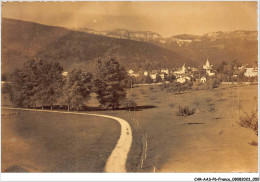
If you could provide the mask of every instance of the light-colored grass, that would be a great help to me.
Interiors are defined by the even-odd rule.
[[[110,119],[88,116],[67,114],[26,111],[8,110],[2,109],[2,139],[1,143],[2,149],[2,172],[17,172],[21,171],[28,172],[103,172],[107,160],[115,146],[120,135],[120,127],[118,123]]]
[[[157,172],[257,172],[258,150],[254,143],[258,143],[258,138],[252,130],[238,126],[239,116],[244,112],[250,112],[257,108],[257,85],[248,85],[231,87],[231,85],[223,86],[219,88],[211,90],[194,90],[188,91],[182,94],[171,94],[161,90],[158,85],[153,85],[150,91],[149,86],[139,86],[127,91],[127,97],[131,99],[133,94],[139,95],[134,100],[140,108],[135,111],[117,110],[119,111],[99,111],[102,113],[117,116],[128,121],[133,129],[133,141],[127,162],[127,167],[128,171],[138,172],[153,172],[155,167]],[[186,105],[192,107],[196,107],[196,113],[186,118],[176,116],[176,109],[178,109],[178,105]],[[91,106],[98,106],[98,102],[95,98],[95,93],[87,105]],[[143,150],[146,145],[144,138],[147,134],[147,149]],[[221,99],[219,98],[217,93],[221,93]],[[209,111],[214,106],[214,112]],[[208,103],[207,98],[212,98]],[[142,161],[142,168],[139,167]],[[146,158],[142,158],[145,154]],[[186,122],[191,124],[186,125]]]
[[[137,159],[137,155],[143,156],[137,151],[139,147],[142,149],[144,143],[133,145],[128,161],[130,171],[143,171],[152,172],[155,166],[158,172],[257,172],[257,166],[258,152],[257,147],[249,144],[254,141],[258,142],[257,136],[249,129],[243,128],[238,125],[239,115],[243,110],[250,111],[256,107],[257,85],[241,86],[242,87],[221,86],[220,88],[209,90],[188,91],[183,94],[170,94],[160,90],[159,86],[152,86],[155,88],[151,91],[148,86],[140,86],[128,91],[128,97],[135,93],[145,92],[148,97],[140,96],[140,100],[135,100],[138,106],[154,106],[154,108],[144,109],[137,111],[126,112],[122,111],[107,111],[111,114],[117,115],[125,119],[130,118],[134,120],[138,120],[139,128],[147,133],[148,148],[146,153],[147,157],[143,162],[142,169],[135,167],[136,163],[131,160]],[[196,108],[196,113],[188,117],[178,117],[175,112],[178,107],[170,107],[174,102],[174,106],[185,105],[193,107],[195,102]],[[216,95],[216,93],[221,93],[221,100]],[[207,98],[211,98],[208,103]],[[185,125],[186,120],[189,125]]]

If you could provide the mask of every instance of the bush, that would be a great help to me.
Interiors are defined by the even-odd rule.
[[[213,114],[216,110],[215,107],[215,105],[213,104],[211,105],[209,105],[209,107],[208,111]]]
[[[219,79],[216,78],[212,80],[211,85],[212,88],[218,88],[220,86],[221,82]]]
[[[147,93],[142,89],[141,88],[140,92],[143,96],[144,95]]]
[[[150,75],[146,76],[142,79],[143,84],[144,83],[150,84],[153,83],[153,79],[150,77]]]
[[[186,116],[193,115],[195,112],[195,108],[191,108],[188,106],[180,106],[180,104],[176,113],[177,116],[183,116],[188,117]]]
[[[161,85],[159,86],[163,92],[164,89],[166,89],[170,87],[170,82],[163,81]]]
[[[213,101],[211,100],[213,99],[209,97],[207,99],[206,97],[206,101],[208,102],[209,105],[209,102]]]
[[[131,97],[135,98],[136,96],[137,98],[137,94],[133,93],[132,92]]]
[[[122,101],[121,102],[121,106],[123,106],[125,108],[132,110],[134,110],[137,106],[136,102],[132,99],[126,99]]]
[[[193,104],[197,109],[199,105],[199,103],[196,99],[193,103]]]
[[[172,93],[176,92],[179,93],[183,92],[187,90],[190,90],[192,87],[193,83],[189,81],[188,82],[182,83],[176,82],[169,84],[167,91],[168,92]]]
[[[244,111],[245,115],[240,117],[240,120],[239,125],[242,127],[249,128],[253,130],[258,137],[258,112],[256,111],[252,111],[251,114],[247,114],[249,113],[245,112]]]
[[[2,93],[9,93],[11,90],[11,85],[8,83],[4,83],[6,84],[0,84],[2,85],[1,90]]]
[[[218,92],[214,95],[219,98],[219,102],[220,101],[222,100],[222,96],[225,95],[221,92]]]
[[[170,103],[169,106],[169,107],[174,108],[175,104],[174,103]]]
[[[153,87],[149,87],[149,90],[153,90],[154,88]]]

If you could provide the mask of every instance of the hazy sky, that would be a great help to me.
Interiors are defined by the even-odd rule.
[[[2,3],[2,17],[17,19],[35,22],[43,24],[67,27],[72,28],[86,27],[91,29],[100,30],[106,30],[120,28],[138,31],[151,31],[159,33],[164,37],[169,37],[173,35],[186,33],[193,34],[202,34],[214,31],[250,30],[257,30],[257,2],[244,2],[240,1],[238,2],[75,2],[12,2]]]

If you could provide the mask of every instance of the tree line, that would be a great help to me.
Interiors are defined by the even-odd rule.
[[[25,107],[32,108],[40,106],[43,108],[49,106],[52,110],[54,105],[59,105],[66,106],[68,110],[81,110],[89,100],[91,96],[89,95],[94,91],[97,95],[97,99],[99,102],[101,107],[106,108],[116,109],[120,107],[122,101],[126,100],[127,72],[119,63],[115,58],[108,58],[106,59],[97,61],[96,66],[95,75],[91,72],[87,72],[79,68],[72,69],[66,76],[62,74],[64,70],[62,66],[57,62],[51,62],[43,60],[30,60],[25,63],[22,69],[16,70],[12,73],[10,78],[11,84],[8,92],[10,96],[10,100],[18,107]]]

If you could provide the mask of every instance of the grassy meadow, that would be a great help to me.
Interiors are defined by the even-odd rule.
[[[116,121],[108,119],[91,116],[76,115],[27,111],[8,110],[2,109],[2,114],[1,118],[2,124],[2,139],[1,143],[2,149],[2,172],[103,172],[107,160],[116,144],[120,134],[120,126]]]
[[[134,138],[127,162],[128,170],[134,172],[210,172],[257,172],[258,150],[256,143],[258,143],[258,138],[252,130],[238,126],[239,116],[243,116],[246,112],[250,113],[252,110],[257,109],[257,85],[245,85],[241,86],[223,85],[219,88],[211,90],[193,90],[178,94],[167,93],[166,90],[162,91],[158,84],[152,86],[142,85],[128,90],[128,97],[134,99],[138,105],[137,111],[107,111],[106,114],[116,115],[129,121],[133,129]],[[179,105],[195,108],[195,114],[186,117],[176,116]]]
[[[127,172],[254,172],[258,170],[257,164],[258,158],[258,138],[252,130],[238,126],[239,116],[243,116],[247,112],[257,109],[257,85],[222,85],[218,88],[211,90],[192,90],[179,94],[168,93],[157,85],[139,85],[127,90],[127,97],[134,99],[138,106],[135,111],[122,110],[94,111],[87,111],[91,113],[107,114],[120,117],[128,121],[132,127],[133,141],[127,160]],[[88,116],[79,116],[23,111],[12,111],[2,109],[2,171],[9,171],[16,170],[35,172],[99,172],[103,171],[106,160],[115,146],[120,134],[120,125],[107,119]],[[188,106],[195,109],[195,114],[185,117],[176,115],[179,105]],[[93,93],[91,99],[87,104],[93,108],[99,105]],[[2,105],[8,105],[7,97],[3,96]]]

